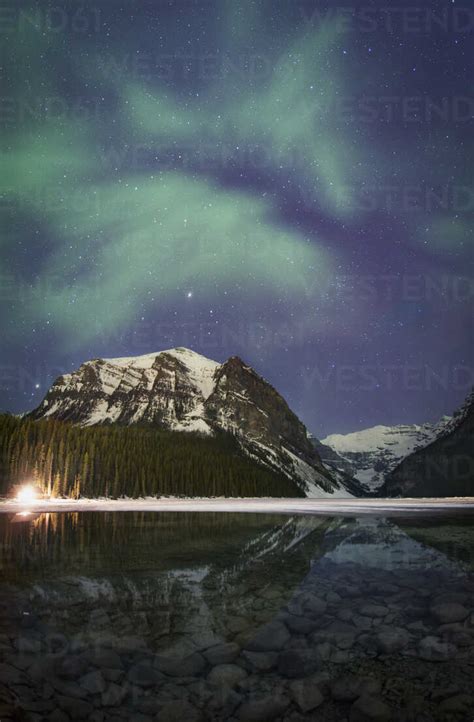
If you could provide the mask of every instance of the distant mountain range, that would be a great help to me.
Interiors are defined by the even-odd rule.
[[[335,456],[334,463],[354,475],[369,491],[375,491],[382,485],[387,475],[407,456],[416,450],[429,444],[442,432],[450,421],[452,417],[444,416],[438,423],[434,424],[427,423],[422,425],[408,424],[391,426],[379,425],[359,431],[346,434],[332,434],[321,440],[321,446],[330,449]],[[323,459],[329,458],[329,453],[320,452]]]
[[[332,434],[319,441],[311,439],[324,463],[332,465],[357,479],[369,493],[375,493],[380,496],[431,496],[472,495],[474,491],[474,393],[470,393],[460,409],[451,416],[444,416],[437,424],[378,426],[347,434]]]
[[[324,464],[310,440],[305,426],[290,409],[281,395],[249,366],[235,356],[220,364],[185,348],[176,348],[142,356],[111,359],[95,359],[82,364],[79,369],[56,380],[39,406],[28,417],[32,419],[54,419],[84,426],[91,426],[111,424],[124,426],[145,425],[178,432],[193,432],[204,435],[226,432],[235,438],[242,452],[259,464],[292,480],[309,497],[364,495],[362,486],[344,472]]]

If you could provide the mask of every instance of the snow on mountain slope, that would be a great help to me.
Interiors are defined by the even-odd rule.
[[[382,485],[386,475],[391,471],[407,456],[415,450],[423,447],[430,443],[441,434],[451,421],[451,417],[445,416],[436,424],[384,426],[380,425],[360,431],[347,434],[331,434],[320,442],[332,449],[345,461],[349,463],[353,474],[368,490],[373,491]]]
[[[473,494],[474,486],[474,392],[470,392],[463,404],[453,415],[433,441],[405,457],[398,466],[387,475],[380,493],[387,496],[406,496],[423,497],[428,495],[445,496],[469,496]]]
[[[188,349],[177,348],[137,357],[95,359],[82,364],[76,371],[58,378],[41,403],[29,416],[35,419],[53,418],[86,426],[111,423],[126,425],[141,423],[171,430],[212,434],[221,430],[233,434],[245,453],[264,465],[296,482],[306,495],[315,497],[335,494],[345,496],[362,493],[361,487],[347,476],[325,466],[310,440],[305,426],[291,410],[281,395],[249,366],[235,356],[220,364]]]

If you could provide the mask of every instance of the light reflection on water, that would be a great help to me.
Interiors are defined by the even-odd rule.
[[[133,712],[149,719],[292,719],[467,719],[474,707],[474,582],[472,574],[474,535],[470,518],[419,520],[207,513],[59,513],[0,516],[0,571],[2,575],[0,646],[9,707],[20,709],[21,719],[49,719],[56,709],[80,719],[130,719]]]

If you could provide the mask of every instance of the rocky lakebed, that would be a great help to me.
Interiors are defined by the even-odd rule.
[[[157,525],[149,513],[110,520],[100,515],[63,515],[60,521],[41,517],[28,523],[1,520],[4,581],[0,598],[0,719],[63,722],[71,720],[157,722],[284,720],[395,721],[472,720],[474,712],[474,579],[470,559],[473,532],[469,523],[406,524],[380,519],[354,519],[240,515],[162,516]],[[128,541],[132,530],[137,536],[133,544]]]

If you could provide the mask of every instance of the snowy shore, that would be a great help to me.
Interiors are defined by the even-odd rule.
[[[112,499],[63,499],[39,500],[27,506],[15,500],[0,500],[0,513],[17,513],[25,511],[44,512],[129,511],[172,512],[242,512],[263,513],[339,515],[356,516],[367,515],[387,516],[404,515],[466,513],[474,513],[474,497],[438,498],[370,499],[339,498],[329,499],[269,498],[168,498]]]

